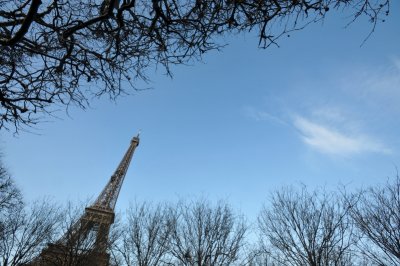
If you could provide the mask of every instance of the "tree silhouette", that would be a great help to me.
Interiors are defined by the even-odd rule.
[[[22,204],[22,196],[20,191],[17,187],[0,159],[0,212],[1,216],[6,215],[2,213],[4,212],[8,212],[13,209],[16,208]]]
[[[11,209],[1,217],[0,254],[1,265],[6,266],[10,266],[25,265],[34,260],[40,253],[47,243],[52,241],[59,222],[59,219],[57,209],[52,205],[44,201],[40,202],[36,202],[28,208],[21,204]]]
[[[259,1],[247,0],[154,0],[150,1],[116,0],[0,0],[0,128],[13,128],[18,131],[23,125],[32,126],[44,115],[60,108],[75,105],[85,108],[92,96],[107,95],[113,99],[122,93],[127,92],[123,87],[128,83],[135,89],[137,80],[147,80],[146,70],[150,67],[162,65],[170,75],[170,65],[179,64],[200,58],[203,53],[224,46],[218,40],[218,36],[250,31],[257,32],[259,39],[259,46],[265,48],[275,43],[279,37],[291,31],[300,29],[310,23],[323,19],[330,9],[345,10],[354,14],[354,20],[363,15],[368,17],[374,26],[381,16],[389,13],[389,0],[292,0],[263,0]]]
[[[192,265],[200,266],[215,265],[232,265],[240,260],[240,253],[243,247],[245,234],[247,227],[242,219],[234,214],[232,208],[227,204],[220,202],[214,207],[206,201],[199,200],[192,203],[187,203],[181,202],[175,209],[174,227],[171,237],[171,255],[174,259],[172,265],[183,265],[187,266]]]
[[[284,188],[273,193],[269,205],[265,205],[259,216],[259,225],[263,250],[273,258],[276,265],[316,266],[329,265],[353,265],[355,262],[355,255],[353,251],[357,240],[353,233],[353,226],[349,218],[348,212],[348,208],[337,195],[324,191],[326,190],[310,192],[303,186],[301,189],[297,190],[292,187]]]
[[[371,187],[355,197],[359,199],[356,205],[352,206],[350,213],[354,221],[356,226],[360,230],[362,240],[359,244],[359,250],[372,261],[379,265],[400,265],[400,177],[398,176],[391,181],[387,181],[384,186]]]
[[[221,202],[215,205],[205,200],[198,200],[193,202],[181,201],[175,204],[152,205],[148,203],[137,204],[128,210],[127,224],[123,227],[123,234],[121,238],[113,249],[119,259],[119,265],[155,266],[160,265],[194,265],[198,266],[221,265],[234,265],[239,262],[244,243],[245,232],[247,228],[242,218],[235,215],[229,205]]]
[[[154,206],[149,203],[136,204],[130,207],[127,212],[127,220],[126,225],[122,228],[123,233],[118,244],[114,248],[115,252],[121,257],[121,265],[134,266],[132,265],[143,266],[149,266],[166,265],[170,260],[168,253],[170,250],[170,240],[172,228],[172,218],[171,214],[173,214],[171,207],[164,205],[160,205]]]

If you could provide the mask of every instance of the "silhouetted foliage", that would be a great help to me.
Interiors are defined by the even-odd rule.
[[[259,224],[262,246],[262,250],[272,258],[276,265],[318,266],[327,265],[354,265],[355,261],[355,255],[353,251],[356,241],[353,231],[353,226],[348,215],[348,208],[336,194],[326,192],[325,190],[318,190],[310,192],[303,186],[301,189],[297,190],[292,187],[287,187],[272,193],[271,201],[265,205],[259,217]]]
[[[219,202],[215,207],[206,201],[199,200],[191,203],[180,202],[175,209],[174,227],[171,238],[171,254],[174,259],[173,265],[196,265],[200,266],[213,265],[231,265],[238,262],[240,258],[240,253],[243,247],[245,235],[247,227],[242,217],[235,215],[231,207],[225,203]]]
[[[393,180],[388,182],[383,186],[371,187],[360,194],[354,197],[359,199],[356,205],[352,206],[350,214],[361,234],[362,241],[359,244],[359,250],[372,261],[379,265],[400,265],[400,177],[398,176]]]
[[[175,205],[158,205],[154,207],[146,203],[137,205],[128,210],[127,224],[123,231],[121,242],[116,248],[120,256],[123,265],[153,266],[160,265],[196,265],[200,266],[215,265],[231,265],[239,261],[246,231],[246,226],[242,218],[235,215],[230,206],[221,202],[214,206],[210,203],[202,200],[192,202],[180,202]]]
[[[172,223],[173,218],[172,216],[173,212],[170,206],[164,205],[160,205],[154,206],[148,203],[137,204],[129,208],[127,212],[126,223],[122,230],[123,233],[119,242],[114,248],[117,254],[121,257],[121,265],[126,265],[131,266],[135,265],[140,266],[154,266],[167,264],[170,260],[168,254],[170,250],[170,242],[171,232],[173,228]]]
[[[51,203],[47,200],[38,201],[28,205],[24,203],[20,192],[3,166],[1,164],[0,171],[0,200],[1,204],[0,213],[0,265],[4,266],[19,265],[27,265],[36,266],[43,265],[48,266],[52,265],[57,266],[62,265],[81,266],[97,265],[93,260],[94,256],[98,256],[95,250],[96,233],[90,231],[86,231],[76,225],[84,206],[75,209],[70,203],[67,208],[62,208]],[[119,235],[115,225],[109,234],[106,248],[109,250]],[[113,257],[110,262],[114,262]]]
[[[81,212],[86,209],[84,204],[79,205],[74,207],[69,203],[67,207],[62,209],[62,214],[52,241],[47,243],[48,244],[37,258],[35,262],[31,266],[57,266],[61,265],[82,266],[98,266],[100,261],[108,261],[112,265],[116,264],[114,257],[109,258],[109,256],[99,248],[104,248],[108,253],[111,253],[111,248],[121,236],[117,221],[110,229],[110,233],[106,239],[102,239],[102,244],[100,247],[98,241],[100,226],[92,226],[85,218],[86,213]]]
[[[255,247],[247,253],[244,262],[246,262],[242,265],[255,266],[278,266],[280,265],[273,257],[269,251],[267,251],[261,244],[261,247]]]
[[[36,123],[40,117],[59,108],[73,104],[85,108],[90,97],[105,95],[114,98],[125,92],[122,83],[127,82],[136,89],[136,80],[147,80],[146,71],[149,67],[162,65],[170,75],[170,65],[181,64],[200,57],[205,52],[222,47],[217,37],[226,34],[253,31],[259,35],[259,46],[265,48],[272,44],[276,44],[277,39],[284,34],[302,28],[308,24],[323,19],[330,9],[345,11],[349,14],[353,13],[355,19],[362,15],[370,19],[373,28],[381,15],[387,15],[389,11],[389,0],[304,0],[300,1],[272,0],[255,1],[251,0],[155,0],[149,1],[115,0],[0,0],[0,128],[13,128],[17,130],[26,125],[30,126]]]
[[[59,220],[57,209],[53,206],[44,202],[37,202],[29,207],[26,207],[22,204],[9,210],[1,219],[2,230],[0,238],[0,253],[1,265],[5,266],[24,265],[34,260],[40,253],[47,243],[52,242]]]
[[[346,266],[357,265],[368,266],[399,265],[400,222],[400,177],[390,180],[382,186],[372,187],[357,193],[331,193],[321,189],[310,192],[304,186],[299,189],[287,187],[272,192],[270,201],[266,202],[258,218],[258,228],[255,232],[260,238],[260,242],[253,246],[246,239],[247,225],[242,216],[238,216],[229,205],[223,202],[212,204],[206,200],[188,201],[181,201],[175,204],[160,204],[138,203],[129,208],[123,224],[114,223],[106,241],[100,246],[106,248],[107,254],[99,251],[96,235],[97,226],[85,231],[86,220],[82,214],[83,206],[61,208],[46,201],[38,201],[28,205],[23,204],[21,194],[4,168],[0,166],[0,199],[2,203],[0,221],[0,262],[2,266],[19,265],[43,266],[58,265],[84,266],[97,265],[100,257],[114,266],[133,265],[143,266],[172,265],[199,266],[222,265],[273,266],[289,265],[294,266]]]
[[[22,196],[20,191],[15,184],[4,165],[3,164],[0,157],[0,216],[6,215],[4,213],[8,212],[13,209],[16,208],[22,204]]]

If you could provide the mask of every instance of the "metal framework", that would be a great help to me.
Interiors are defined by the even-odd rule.
[[[50,245],[43,251],[39,260],[33,265],[58,265],[62,266],[66,265],[105,266],[109,265],[109,255],[107,252],[110,228],[114,221],[115,214],[114,210],[119,193],[135,150],[139,144],[139,134],[133,137],[129,147],[114,173],[94,203],[85,209],[85,213],[80,217],[66,233],[66,234],[55,243]]]

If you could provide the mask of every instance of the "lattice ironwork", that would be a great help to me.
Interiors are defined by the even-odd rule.
[[[114,210],[115,206],[120,190],[131,160],[134,152],[136,148],[139,144],[139,135],[131,139],[131,144],[113,175],[111,177],[109,181],[95,202],[91,207],[96,208],[107,210]]]
[[[108,239],[111,225],[114,221],[114,209],[126,174],[135,150],[139,143],[139,134],[132,139],[129,147],[120,163],[108,182],[94,203],[85,209],[85,212],[66,233],[63,237],[53,244],[49,244],[47,248],[42,251],[41,258],[36,262],[32,265],[58,265],[62,266],[67,265],[105,266],[108,265],[109,257],[107,253]]]

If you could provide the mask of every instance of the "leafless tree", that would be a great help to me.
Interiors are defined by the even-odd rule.
[[[199,200],[191,203],[180,202],[175,210],[174,226],[171,237],[171,255],[173,258],[173,265],[194,265],[198,266],[221,265],[231,265],[239,260],[240,253],[243,246],[246,229],[245,223],[241,216],[236,216],[230,206],[225,203],[220,202],[213,207],[209,202],[203,200]]]
[[[57,219],[57,213],[55,207],[50,204],[45,203],[45,201],[37,202],[30,206],[25,206],[21,193],[1,161],[0,162],[0,265],[6,266],[9,265],[21,265],[28,262],[37,256],[43,247],[52,237],[56,227]]]
[[[256,245],[246,252],[245,253],[245,257],[243,261],[244,262],[239,265],[254,266],[280,266],[276,262],[272,257],[270,252],[266,251],[265,248],[260,248],[260,247]]]
[[[53,240],[54,233],[59,222],[57,209],[52,205],[43,201],[34,203],[32,206],[28,207],[21,205],[11,209],[7,212],[5,216],[1,217],[2,232],[0,238],[0,251],[1,265],[5,266],[18,265],[24,265],[33,260],[38,256],[47,243]]]
[[[400,178],[398,176],[392,180],[387,181],[384,186],[371,187],[357,195],[358,200],[356,205],[352,206],[350,213],[355,223],[361,234],[362,241],[359,242],[359,251],[366,256],[377,265],[400,265]]]
[[[355,255],[353,251],[356,239],[353,233],[353,226],[349,218],[348,209],[342,202],[338,196],[332,193],[328,193],[324,189],[309,192],[304,185],[301,189],[296,189],[292,187],[286,187],[272,193],[270,204],[265,204],[258,219],[261,238],[261,246],[274,260],[277,265],[296,265],[301,266],[308,265],[312,266],[341,265],[353,265],[355,262]]]
[[[137,203],[130,207],[127,212],[126,223],[122,230],[123,232],[120,242],[115,248],[122,258],[123,265],[152,266],[163,265],[168,264],[169,260],[168,252],[170,251],[170,247],[169,243],[172,229],[172,216],[173,212],[170,206],[160,204],[155,206],[149,203]]]
[[[218,40],[218,36],[231,33],[248,32],[258,32],[260,46],[265,48],[272,44],[276,44],[276,40],[285,33],[302,28],[308,24],[323,19],[330,9],[345,10],[354,15],[354,20],[363,15],[371,19],[373,29],[377,21],[389,12],[389,0],[305,0],[299,1],[277,0],[264,0],[260,1],[246,0],[156,0],[149,1],[131,0],[0,0],[0,128],[13,128],[17,130],[22,126],[35,124],[40,117],[57,109],[73,104],[83,108],[87,106],[89,97],[105,95],[114,98],[127,91],[122,88],[128,84],[135,89],[137,80],[147,80],[146,70],[150,67],[162,65],[170,75],[170,65],[188,62],[199,58],[203,53],[224,46]]]
[[[47,211],[47,207],[43,206],[35,205],[31,210],[27,211],[24,208],[24,204],[22,200],[22,196],[20,191],[7,171],[1,160],[0,161],[0,265],[16,265],[21,262],[25,261],[26,257],[32,256],[32,253],[38,252],[39,246],[42,244],[43,240],[40,235],[36,234],[32,236],[30,234],[37,231],[46,232],[47,228],[40,225],[40,222],[44,220],[43,213]]]
[[[89,253],[93,248],[96,238],[96,234],[93,232],[87,232],[81,223],[80,218],[84,209],[82,206],[78,207],[68,203],[67,207],[62,213],[62,217],[57,230],[57,235],[53,241],[46,244],[48,244],[42,251],[42,252],[38,258],[39,260],[32,265],[44,265],[49,266],[64,265],[77,266],[90,265],[90,258]]]
[[[20,191],[15,184],[1,160],[0,161],[0,215],[3,216],[9,210],[17,207],[21,205],[22,203],[22,196]]]
[[[102,259],[111,263],[108,265],[118,265],[112,256],[110,261],[106,253],[98,250],[98,232],[99,228],[90,224],[84,220],[80,219],[84,206],[74,207],[69,203],[66,208],[61,208],[52,203],[47,200],[38,201],[28,205],[24,203],[20,192],[11,179],[4,167],[0,164],[0,200],[1,204],[0,215],[0,265],[4,266],[19,265],[42,266],[57,266],[61,265],[80,266],[98,266],[97,262]],[[111,248],[120,236],[121,232],[118,228],[118,222],[114,222],[111,232],[107,236],[107,240],[102,247],[110,253]]]
[[[100,261],[105,263],[109,262],[109,265],[115,265],[115,261],[113,257],[110,258],[105,252],[99,250],[98,239],[101,228],[97,226],[92,226],[92,223],[84,219],[81,219],[83,215],[84,205],[73,206],[70,202],[62,213],[60,221],[52,242],[48,242],[37,259],[33,261],[32,266],[57,266],[61,265],[78,266],[97,266]],[[118,225],[116,221],[110,229],[110,233],[104,241],[102,245],[108,253],[111,253],[111,248],[121,235]]]

